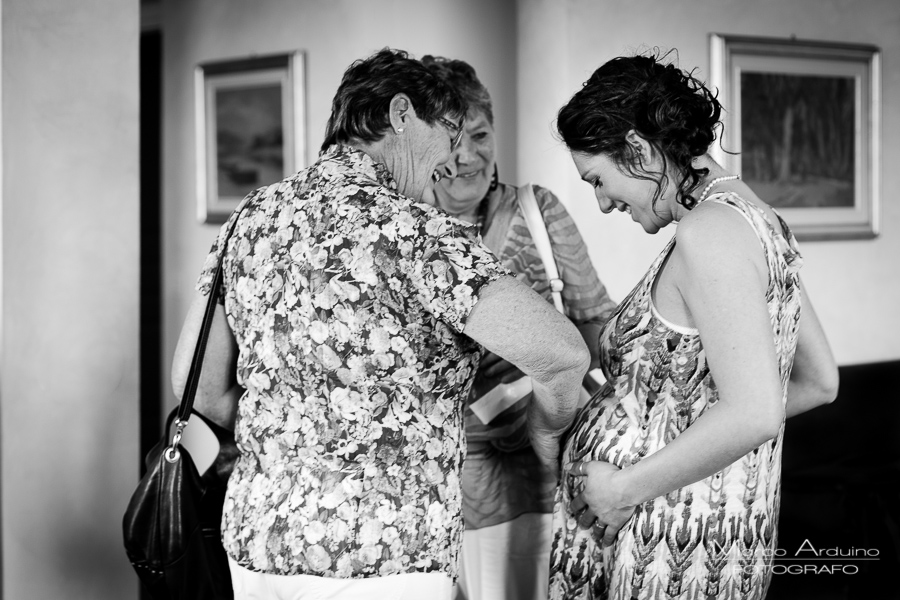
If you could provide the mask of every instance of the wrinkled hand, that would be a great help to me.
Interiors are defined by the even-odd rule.
[[[615,540],[618,532],[631,519],[636,506],[624,504],[620,494],[618,493],[617,478],[620,468],[612,464],[601,461],[577,461],[568,466],[566,473],[576,481],[572,491],[574,497],[570,507],[571,512],[577,516],[579,526],[586,529],[591,527],[595,538],[605,546],[612,544]],[[580,494],[574,492],[581,487]]]
[[[560,439],[569,427],[569,420],[562,424],[558,420],[555,422],[539,409],[539,404],[534,397],[527,408],[527,426],[532,448],[543,466],[558,480],[560,468]]]
[[[528,423],[528,431],[532,447],[540,461],[549,472],[557,479],[559,474],[560,439],[565,430],[559,430],[543,427],[535,423],[535,420],[529,414]]]

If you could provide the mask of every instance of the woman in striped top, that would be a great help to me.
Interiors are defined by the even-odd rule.
[[[460,578],[456,593],[457,600],[545,599],[547,595],[551,525],[557,479],[539,463],[528,441],[525,426],[529,393],[486,423],[469,408],[466,412],[467,456],[463,472],[464,515],[466,528],[460,562]],[[462,94],[469,106],[462,137],[451,158],[456,176],[443,178],[435,188],[437,204],[447,212],[479,229],[485,244],[512,272],[551,302],[550,282],[517,199],[517,187],[498,182],[491,96],[465,61],[426,56],[422,62]],[[563,284],[562,296],[566,316],[581,330],[589,348],[596,348],[599,331],[615,307],[597,275],[575,223],[555,194],[544,188],[533,185],[533,191],[549,234],[551,247]],[[521,380],[523,372],[489,352],[482,359],[469,399],[470,405],[499,384]]]

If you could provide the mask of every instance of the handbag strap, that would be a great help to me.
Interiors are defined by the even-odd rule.
[[[239,217],[244,207],[242,207],[235,216],[220,246],[221,251],[209,295],[200,331],[195,348],[185,387],[175,421],[176,430],[170,449],[173,453],[177,452],[177,447],[184,429],[191,414],[195,396],[199,385],[200,374],[208,340],[220,293],[223,277],[223,266],[227,243],[233,233]]]
[[[559,312],[564,314],[564,307],[561,293],[565,285],[559,275],[558,268],[553,253],[546,225],[534,194],[532,184],[528,183],[517,189],[517,199],[522,209],[526,224],[530,232],[536,248],[543,263],[549,281],[551,293],[555,307]]]

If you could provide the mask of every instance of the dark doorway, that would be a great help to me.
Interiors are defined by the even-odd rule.
[[[161,108],[162,84],[162,34],[159,29],[142,31],[140,38],[140,307],[140,473],[144,474],[143,458],[161,437],[162,371],[161,359],[162,337],[162,247],[161,146],[162,112]]]
[[[161,149],[162,145],[162,33],[158,28],[142,30],[140,37],[139,59],[140,135],[139,159],[140,163],[140,240],[139,285],[140,289],[139,312],[140,317],[139,330],[139,472],[142,477],[145,472],[144,457],[161,437],[162,371],[161,357],[162,339],[162,241]],[[143,585],[139,587],[141,600],[151,600]]]

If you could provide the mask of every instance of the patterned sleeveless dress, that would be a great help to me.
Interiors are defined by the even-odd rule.
[[[620,530],[616,542],[605,549],[592,538],[591,530],[581,530],[569,509],[572,485],[579,485],[575,478],[565,477],[556,496],[549,596],[554,600],[621,599],[764,599],[771,577],[772,560],[776,551],[783,427],[775,438],[716,474],[638,506],[632,519]],[[565,444],[563,464],[579,460],[601,460],[625,468],[664,447],[719,400],[697,329],[676,326],[664,320],[652,304],[651,292],[656,276],[675,243],[674,236],[644,277],[614,313],[600,337],[601,365],[608,382],[579,413]],[[745,217],[756,233],[763,248],[770,275],[766,295],[785,399],[797,339],[801,302],[798,272],[802,262],[794,237],[779,215],[776,228],[760,208],[729,191],[706,199],[729,206]]]

